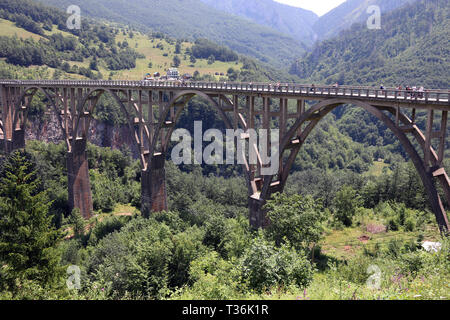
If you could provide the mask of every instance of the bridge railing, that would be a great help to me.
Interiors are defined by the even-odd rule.
[[[450,104],[450,90],[442,90],[428,89],[423,91],[401,90],[387,87],[382,89],[378,88],[358,86],[322,86],[287,83],[246,83],[230,82],[176,81],[142,81],[120,80],[83,80],[79,81],[75,80],[0,80],[0,84],[4,85],[37,86],[53,86],[90,87],[116,87],[157,88],[167,89],[174,88],[189,88],[199,90],[206,90],[236,92],[263,93],[315,96],[356,97],[376,99],[401,100],[413,100],[425,102],[442,102]]]

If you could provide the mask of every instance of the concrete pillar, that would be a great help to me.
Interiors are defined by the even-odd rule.
[[[17,129],[13,131],[12,148],[12,150],[22,149],[25,148],[25,131],[21,129]]]
[[[147,170],[141,172],[141,211],[144,217],[149,217],[152,212],[168,211],[167,201],[167,197],[165,177],[165,158],[163,154],[155,154],[152,159],[150,166]]]
[[[270,224],[270,222],[266,215],[266,210],[262,209],[266,202],[258,197],[254,196],[250,196],[248,201],[249,211],[250,226],[254,229],[265,228]]]
[[[69,207],[71,211],[75,208],[80,209],[82,216],[87,219],[91,217],[93,209],[91,190],[90,184],[88,163],[86,147],[86,139],[76,139],[72,147],[72,152],[68,152],[67,157],[68,181],[68,189]]]

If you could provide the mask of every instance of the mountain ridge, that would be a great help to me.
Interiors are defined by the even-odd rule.
[[[308,81],[356,85],[360,84],[371,85],[378,85],[382,83],[389,86],[424,85],[430,88],[448,88],[450,83],[450,76],[448,72],[450,68],[450,7],[447,0],[419,0],[386,14],[381,25],[381,30],[370,30],[363,24],[354,24],[351,29],[343,31],[338,37],[318,43],[308,54],[294,63],[291,67],[291,72]]]
[[[346,0],[346,1],[319,18],[312,27],[317,35],[319,40],[329,39],[337,35],[342,31],[351,27],[352,24],[362,22],[369,18],[370,14],[367,13],[367,9],[372,5],[379,6],[382,15],[398,8],[408,3],[412,3],[418,0]]]
[[[70,5],[78,5],[84,14],[92,18],[98,18],[127,24],[149,30],[160,31],[178,39],[185,38],[189,40],[194,40],[200,38],[207,38],[219,44],[228,46],[239,53],[257,58],[263,62],[269,62],[278,67],[287,69],[290,62],[296,57],[306,52],[306,45],[288,35],[283,34],[268,27],[259,25],[246,19],[225,13],[215,9],[198,0],[136,0],[132,2],[123,0],[99,0],[94,3],[89,0],[34,0],[39,2],[65,10]]]
[[[243,17],[247,18],[259,24],[268,26],[278,31],[292,36],[310,46],[317,38],[315,32],[312,27],[319,18],[317,14],[312,11],[279,3],[272,0],[223,0],[219,1],[213,0],[200,0],[203,2],[219,10]]]

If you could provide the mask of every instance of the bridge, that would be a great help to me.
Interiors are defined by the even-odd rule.
[[[167,210],[167,199],[165,177],[165,162],[171,135],[182,112],[189,100],[196,96],[206,99],[215,109],[227,128],[236,130],[263,129],[279,129],[280,148],[279,153],[280,165],[276,174],[262,175],[260,170],[266,166],[259,157],[256,165],[247,162],[243,165],[247,184],[251,226],[256,228],[265,227],[269,222],[262,207],[273,193],[283,191],[295,159],[306,139],[322,118],[341,105],[352,105],[362,108],[377,118],[393,132],[416,167],[425,189],[441,232],[449,231],[449,223],[437,186],[439,182],[446,200],[450,205],[450,181],[443,165],[445,151],[448,114],[450,107],[450,90],[426,90],[421,93],[391,88],[301,85],[295,84],[190,82],[134,81],[38,81],[0,80],[0,120],[0,146],[5,153],[25,147],[25,134],[28,112],[33,98],[44,96],[49,108],[55,112],[67,146],[67,161],[69,202],[70,208],[79,208],[84,217],[89,218],[93,211],[86,148],[92,114],[101,95],[110,95],[125,113],[135,145],[139,151],[142,168],[141,183],[141,210],[144,216],[149,216],[151,212]],[[420,111],[425,112],[427,118],[425,131],[420,130],[416,123],[416,114]],[[244,140],[248,148],[252,148],[248,134],[234,138]]]

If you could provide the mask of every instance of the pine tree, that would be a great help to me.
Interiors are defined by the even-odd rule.
[[[4,163],[0,175],[0,258],[2,285],[8,287],[8,291],[17,292],[18,286],[22,281],[30,280],[35,281],[43,287],[51,286],[61,275],[62,270],[59,266],[60,257],[56,248],[56,244],[60,239],[60,234],[51,226],[51,216],[47,215],[51,204],[48,199],[45,191],[40,191],[40,182],[33,167],[32,162],[28,160],[24,151],[15,151]]]

